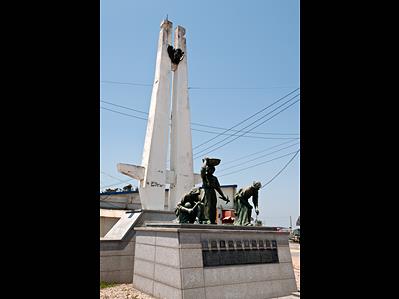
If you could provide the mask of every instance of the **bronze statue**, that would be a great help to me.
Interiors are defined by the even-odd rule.
[[[193,223],[197,220],[199,212],[199,207],[204,204],[201,201],[199,188],[191,188],[191,191],[183,196],[182,200],[178,203],[176,208],[175,213],[178,218],[178,223]]]
[[[220,163],[220,159],[210,158],[206,157],[202,159],[203,163],[201,170],[201,176],[203,183],[204,194],[202,201],[204,203],[204,207],[201,210],[199,222],[209,224],[216,224],[216,209],[217,201],[215,189],[221,196],[221,199],[225,200],[227,204],[230,200],[226,197],[221,189],[218,179],[213,174],[215,170],[215,166]]]
[[[184,53],[180,48],[176,49],[173,48],[173,46],[169,45],[167,49],[168,54],[170,59],[171,59],[171,62],[177,65],[178,65],[180,61],[182,61],[184,57]]]
[[[243,189],[243,188],[239,189],[239,190],[234,197],[235,218],[234,225],[238,225],[247,226],[251,225],[251,215],[253,207],[249,204],[248,199],[252,196],[252,201],[255,207],[255,211],[257,215],[259,214],[258,203],[258,191],[261,187],[261,182],[254,181],[252,185],[247,187]]]

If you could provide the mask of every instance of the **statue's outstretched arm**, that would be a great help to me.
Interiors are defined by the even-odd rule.
[[[258,203],[258,190],[256,190],[253,195],[252,198],[252,199],[255,209],[256,214],[259,214]]]

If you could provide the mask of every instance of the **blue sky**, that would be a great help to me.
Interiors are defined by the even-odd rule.
[[[299,37],[299,0],[195,1],[134,1],[130,0],[108,1],[102,0],[100,8],[100,78],[100,100],[148,113],[151,96],[151,87],[154,77],[156,54],[160,23],[167,15],[174,27],[180,25],[186,28],[189,90],[192,122],[214,127],[229,128],[249,117],[299,87]],[[266,183],[287,163],[299,147],[299,101],[282,112],[244,136],[207,155],[223,160],[215,173],[222,185],[237,184],[239,188],[248,186],[254,179]],[[117,172],[116,166],[118,162],[137,164],[141,162],[146,126],[146,121],[113,112],[106,109],[145,118],[146,114],[119,107],[100,101],[100,120],[100,186],[122,187],[127,184],[117,184],[130,178]],[[299,154],[277,178],[260,191],[259,202],[260,213],[259,218],[267,225],[288,226],[290,215],[294,225],[299,213]],[[212,133],[193,131],[193,148],[218,135]],[[239,130],[279,106],[275,105],[234,129]],[[194,150],[194,157],[201,150],[228,137],[224,135]],[[193,125],[193,129],[219,133],[224,130]],[[195,171],[199,172],[201,161],[199,156],[194,162]],[[293,100],[268,116],[273,115],[294,101]],[[262,162],[266,163],[243,170],[242,169]],[[243,171],[223,176],[238,169]],[[262,120],[245,129],[250,130]],[[279,103],[289,100],[296,92]],[[137,186],[138,182],[132,179],[132,185]]]

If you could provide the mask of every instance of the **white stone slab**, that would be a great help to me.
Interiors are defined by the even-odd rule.
[[[178,248],[179,246],[179,242],[178,233],[176,232],[157,232],[156,237],[156,245],[159,246],[171,247]]]
[[[179,289],[168,286],[159,282],[155,281],[154,284],[154,290],[153,294],[156,298],[169,299],[174,299],[181,298],[182,296],[182,291]]]
[[[292,259],[290,250],[288,246],[279,246],[278,249],[278,254],[279,262],[282,263],[288,262],[292,263]]]
[[[182,284],[181,281],[180,269],[167,266],[159,264],[155,264],[154,279],[156,281],[160,282],[169,286],[181,289]]]
[[[295,278],[291,278],[293,279],[288,279],[274,280],[272,281],[272,285],[274,292],[275,296],[278,297],[287,296],[291,294],[292,293],[297,291],[297,288]]]
[[[145,293],[151,294],[152,296],[153,292],[154,286],[154,281],[151,279],[146,278],[136,274],[134,274],[133,277],[133,287]]]
[[[154,262],[145,261],[140,259],[137,259],[136,257],[135,261],[134,270],[134,274],[138,274],[139,275],[150,279],[154,279],[154,270],[155,266]]]
[[[180,268],[179,248],[172,248],[164,247],[158,246],[160,247],[156,247],[155,258],[156,263],[174,267],[176,268]]]
[[[155,245],[155,242],[156,232],[146,231],[137,231],[136,234],[136,242],[138,243],[151,245]]]
[[[206,299],[205,294],[205,288],[195,288],[191,289],[182,289],[183,299]]]
[[[155,258],[155,246],[150,245],[142,244],[136,242],[135,255],[136,258],[139,258],[147,261],[154,262]]]
[[[125,213],[119,220],[108,232],[103,238],[103,240],[109,239],[116,240],[122,240],[127,233],[131,230],[133,229],[134,225],[138,219],[142,212],[138,212],[140,213]]]
[[[202,249],[189,249],[183,248],[181,249],[180,250],[180,267],[182,268],[186,268],[203,267],[202,253]]]
[[[226,285],[222,286],[207,287],[205,288],[206,294],[206,299],[239,299],[243,298],[248,299],[257,299],[261,298],[263,299],[276,297],[270,281],[268,282],[258,282],[239,284]]]
[[[182,283],[182,289],[204,287],[204,281],[203,268],[188,268],[186,269],[181,269]]]

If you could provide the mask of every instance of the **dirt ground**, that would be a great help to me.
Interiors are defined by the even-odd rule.
[[[119,285],[112,287],[105,288],[100,290],[100,299],[154,299],[154,298],[137,290],[132,287],[132,284],[119,284]],[[297,243],[290,243],[290,248],[291,252],[294,271],[297,284],[298,290],[300,289],[300,245]]]

